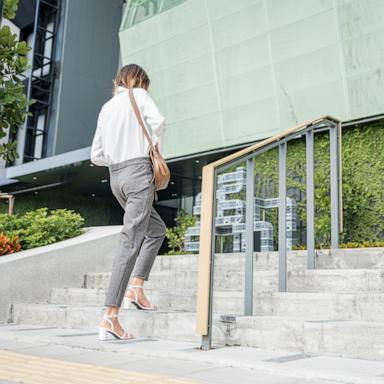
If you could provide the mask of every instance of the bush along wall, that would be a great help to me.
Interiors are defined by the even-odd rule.
[[[50,210],[56,210],[64,207],[67,209],[72,210],[80,214],[84,219],[84,226],[109,225],[118,225],[122,224],[122,213],[120,205],[116,201],[112,194],[109,196],[99,196],[93,197],[80,194],[66,187],[63,186],[42,190],[38,194],[28,193],[16,195],[14,210],[16,214],[21,215],[34,210],[38,209],[42,207],[46,207]],[[6,199],[0,200],[0,212],[5,213],[8,211],[8,205]]]
[[[341,247],[357,247],[384,246],[384,121],[363,125],[344,128],[342,141],[343,175],[343,213],[344,229],[341,235]],[[317,133],[315,137],[314,159],[315,163],[315,219],[316,247],[321,248],[330,247],[330,176],[329,137],[328,133]],[[287,196],[295,200],[297,204],[298,220],[298,231],[296,249],[305,248],[306,206],[306,152],[304,139],[298,139],[289,143],[287,149]],[[271,198],[278,197],[278,152],[276,148],[258,156],[255,160],[255,196],[262,198]],[[277,238],[278,208],[264,211],[264,219],[272,223],[274,228],[274,248],[277,249]],[[242,199],[246,196],[239,196],[235,197]]]
[[[29,249],[49,244],[79,235],[82,231],[81,228],[85,220],[77,213],[71,210],[61,209],[50,211],[46,208],[41,208],[36,210],[28,212],[23,215],[19,215],[9,216],[5,214],[0,214],[0,255],[15,252],[21,249]]]

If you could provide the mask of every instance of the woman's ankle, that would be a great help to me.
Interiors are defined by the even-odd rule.
[[[116,306],[107,306],[107,307],[104,313],[107,316],[111,316],[118,315],[120,308]]]
[[[134,277],[132,281],[132,284],[130,285],[140,286],[140,288],[142,288],[144,284],[145,280],[144,278],[138,277]]]

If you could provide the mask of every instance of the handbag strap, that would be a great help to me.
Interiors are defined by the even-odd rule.
[[[129,95],[132,106],[138,121],[143,130],[144,134],[148,141],[151,149],[153,152],[157,152],[157,150],[154,145],[142,119],[141,115],[134,96],[132,88],[129,88]]]

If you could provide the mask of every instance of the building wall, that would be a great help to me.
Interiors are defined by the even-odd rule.
[[[123,65],[134,62],[143,66],[149,73],[152,81],[151,92],[167,119],[165,154],[168,158],[252,141],[267,137],[306,120],[329,114],[344,120],[383,113],[384,84],[384,1],[377,0],[188,0],[177,6],[130,27],[122,23],[119,37]]]
[[[119,52],[118,31],[122,10],[122,0],[67,0],[62,2],[65,12],[61,27],[62,28],[60,62],[55,98],[58,103],[54,109],[54,115],[50,127],[50,154],[54,155],[89,146],[96,128],[97,117],[101,107],[111,96],[112,81],[118,67]]]

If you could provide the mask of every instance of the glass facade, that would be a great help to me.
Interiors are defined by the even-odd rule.
[[[173,7],[187,0],[129,0],[126,4],[124,13],[121,24],[120,29],[121,30],[132,27],[132,26],[141,22]]]

